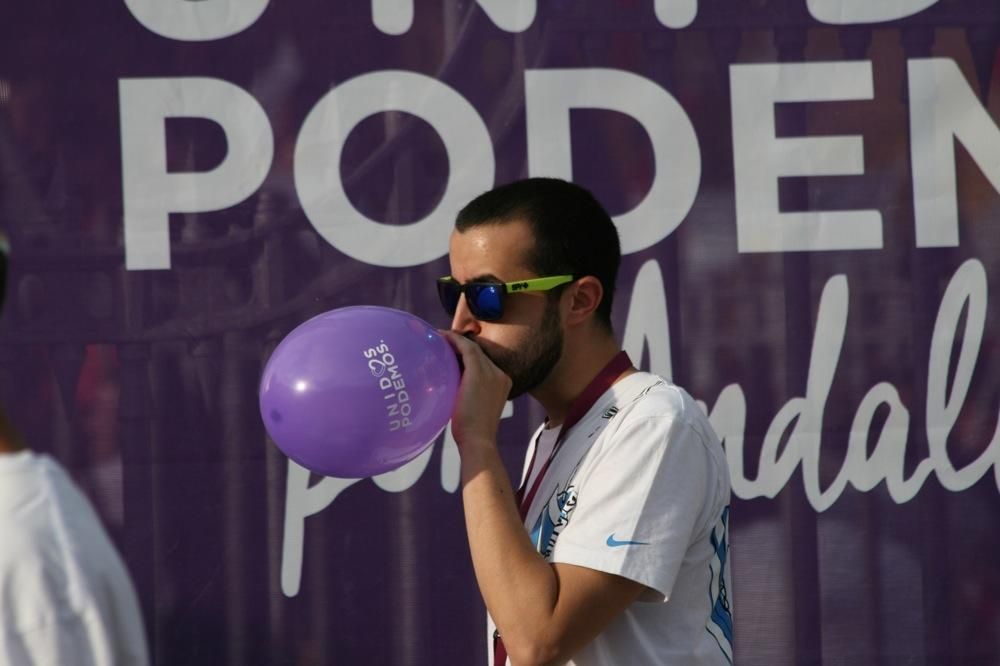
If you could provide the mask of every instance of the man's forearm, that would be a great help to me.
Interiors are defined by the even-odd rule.
[[[469,541],[475,573],[487,607],[500,632],[511,655],[532,655],[530,661],[554,649],[551,620],[558,594],[558,580],[552,568],[534,549],[521,521],[513,490],[495,445],[463,446],[462,471],[463,498]]]

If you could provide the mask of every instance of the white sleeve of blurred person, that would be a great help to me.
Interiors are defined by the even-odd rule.
[[[15,666],[43,664],[66,666],[144,666],[150,662],[141,614],[134,587],[124,565],[88,499],[77,488],[60,465],[49,456],[31,452],[0,410],[0,664]],[[0,289],[6,272],[6,242],[0,239]]]
[[[4,538],[0,551],[0,664],[143,665],[149,663],[139,604],[127,571],[87,498],[74,485],[59,465],[48,456],[26,451],[0,454],[0,533]]]

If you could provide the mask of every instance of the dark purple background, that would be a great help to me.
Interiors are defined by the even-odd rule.
[[[882,380],[895,385],[910,413],[907,472],[928,455],[923,425],[930,336],[946,282],[966,258],[982,261],[991,288],[1000,288],[1000,232],[996,225],[997,195],[962,148],[957,151],[962,241],[955,249],[917,249],[914,242],[905,60],[931,55],[956,59],[995,118],[1000,10],[972,0],[944,3],[900,23],[837,28],[812,21],[802,1],[702,2],[694,25],[674,32],[656,23],[650,1],[541,2],[534,26],[519,35],[504,33],[473,3],[416,2],[414,27],[401,37],[381,34],[372,23],[369,2],[276,1],[250,29],[227,39],[197,44],[164,39],[140,26],[122,2],[61,3],[39,0],[0,6],[0,219],[15,249],[0,343],[3,406],[36,447],[61,459],[93,498],[135,575],[156,664],[472,664],[485,660],[484,610],[472,576],[459,497],[442,489],[439,445],[421,479],[405,493],[388,493],[367,480],[351,487],[328,508],[307,520],[301,592],[287,599],[279,584],[287,461],[267,442],[256,408],[256,388],[263,361],[282,335],[312,314],[343,305],[372,304],[405,309],[443,326],[431,279],[448,272],[446,257],[411,269],[384,269],[352,260],[320,238],[303,215],[291,185],[293,146],[304,117],[332,86],[356,75],[384,69],[408,69],[441,79],[467,99],[485,120],[494,144],[497,183],[528,175],[521,61],[532,67],[614,67],[641,74],[672,92],[693,121],[702,153],[703,170],[697,201],[683,225],[662,243],[624,258],[613,320],[622,334],[635,275],[652,258],[663,272],[670,322],[673,379],[711,406],[724,386],[737,382],[747,395],[746,476],[754,479],[763,434],[782,404],[803,393],[819,293],[829,277],[843,272],[850,283],[850,321],[824,420],[824,484],[839,471],[853,414],[866,390]],[[963,493],[947,492],[932,476],[913,500],[897,506],[881,485],[866,494],[849,487],[831,509],[819,514],[806,502],[798,472],[778,497],[736,500],[732,536],[738,664],[1000,664],[999,493],[992,472]],[[277,146],[269,179],[249,201],[224,211],[172,217],[172,270],[124,271],[118,79],[144,77],[217,76],[254,92],[269,116]],[[863,134],[865,176],[784,180],[783,209],[878,208],[883,213],[884,249],[869,251],[740,255],[737,251],[727,67],[732,63],[859,59],[873,61],[874,100],[777,107],[779,135]],[[407,115],[392,133],[383,114],[364,121],[349,137],[340,167],[347,192],[360,211],[387,223],[413,223],[435,207],[449,170],[443,146],[428,123]],[[573,111],[574,179],[593,190],[614,215],[631,209],[647,192],[656,166],[644,131],[632,118],[608,111]],[[1000,399],[1000,309],[992,305],[969,398],[948,447],[957,466],[975,459],[993,436]],[[208,170],[225,156],[227,142],[217,126],[202,119],[168,122],[170,168]],[[539,409],[523,398],[501,428],[502,453],[514,472]],[[270,87],[259,84],[285,53],[297,65]],[[444,47],[445,14],[463,26],[454,51]]]

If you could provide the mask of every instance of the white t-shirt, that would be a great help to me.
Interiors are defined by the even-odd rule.
[[[48,456],[26,451],[13,454],[0,454],[0,664],[7,666],[143,666],[150,663],[138,600],[128,573],[87,498],[77,489],[60,465]]]
[[[649,589],[568,663],[578,666],[719,665],[732,663],[732,607],[728,536],[730,482],[724,450],[702,411],[684,390],[657,376],[642,372],[623,378],[601,396],[582,419],[571,428],[546,473],[528,511],[525,524],[534,545],[548,561],[572,564],[619,575],[644,584]],[[556,441],[556,432],[540,430],[527,452],[524,475],[536,476]],[[537,445],[539,450],[533,471],[527,469]],[[490,660],[494,626],[489,620]]]

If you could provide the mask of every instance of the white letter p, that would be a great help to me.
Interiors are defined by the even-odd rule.
[[[273,138],[268,120],[263,110],[253,97],[240,87],[222,80],[206,78],[156,78],[152,79],[122,79],[119,83],[121,124],[125,254],[127,270],[170,269],[168,218],[170,213],[188,213],[218,210],[237,204],[255,192],[266,176],[273,158]],[[223,127],[228,145],[227,154],[218,166],[206,172],[170,173],[167,168],[165,119],[173,117],[193,117],[210,119]]]

